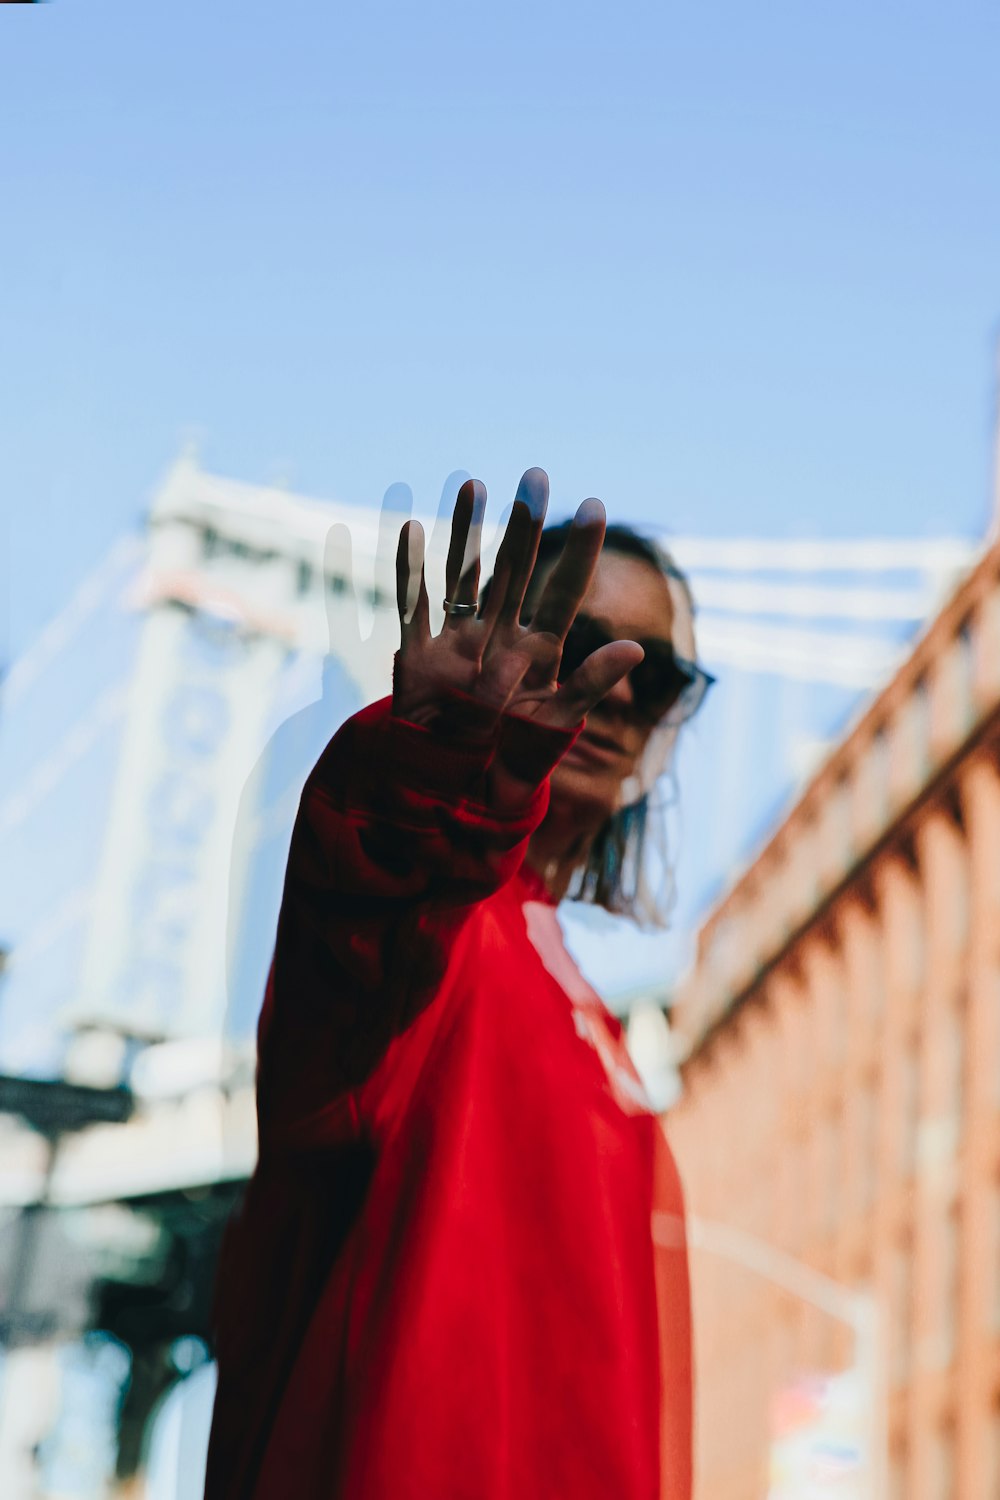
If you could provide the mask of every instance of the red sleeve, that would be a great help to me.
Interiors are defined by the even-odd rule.
[[[307,779],[292,836],[273,962],[259,1026],[258,1105],[261,1148],[310,1146],[350,1139],[358,1129],[353,1096],[391,1042],[432,999],[444,973],[455,936],[475,905],[513,876],[548,805],[548,773],[575,737],[575,731],[555,731],[506,715],[490,740],[463,741],[460,733],[420,727],[393,716],[388,697],[355,715],[336,733]],[[488,801],[493,766],[525,788],[514,809],[499,813]]]

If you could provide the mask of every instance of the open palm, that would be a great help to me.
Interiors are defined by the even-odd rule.
[[[519,619],[544,524],[548,495],[548,476],[536,467],[523,475],[498,555],[488,600],[479,614],[446,614],[440,633],[432,635],[424,569],[424,537],[419,522],[409,521],[401,528],[397,553],[396,578],[401,637],[394,682],[394,712],[413,723],[432,725],[456,693],[466,696],[470,726],[488,734],[502,712],[515,713],[557,728],[573,728],[642,657],[642,647],[631,641],[610,642],[591,655],[561,684],[558,679],[563,642],[586,593],[602,547],[606,521],[602,502],[588,498],[578,509],[563,552],[551,572],[529,625]],[[480,568],[479,545],[486,494],[481,482],[470,480],[460,488],[454,509],[446,570],[447,599],[453,604],[474,605],[478,597]]]

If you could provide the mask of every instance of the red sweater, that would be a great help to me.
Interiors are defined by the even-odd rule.
[[[293,835],[275,952],[259,1027],[259,1159],[242,1211],[227,1230],[216,1291],[218,1384],[205,1500],[689,1500],[691,1391],[688,1279],[684,1242],[653,1252],[651,1214],[683,1215],[677,1171],[624,1048],[621,1027],[585,982],[562,943],[551,900],[521,860],[548,803],[548,772],[573,737],[505,718],[499,748],[464,747],[391,716],[388,699],[354,716],[333,739],[308,779]],[[485,763],[505,746],[537,789],[523,815],[499,818],[483,800]]]

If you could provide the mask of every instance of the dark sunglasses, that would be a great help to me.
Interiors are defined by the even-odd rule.
[[[672,725],[680,725],[694,715],[715,678],[696,664],[677,655],[671,643],[660,639],[639,640],[645,654],[643,659],[628,675],[637,714],[647,722],[655,725],[665,720]],[[562,682],[595,651],[616,639],[590,616],[578,612],[565,638],[558,678]]]

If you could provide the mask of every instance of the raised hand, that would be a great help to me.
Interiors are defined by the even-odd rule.
[[[424,535],[418,522],[408,521],[401,529],[397,554],[397,600],[402,634],[394,681],[394,713],[411,722],[429,726],[445,713],[456,692],[465,695],[468,729],[488,734],[505,710],[557,728],[573,728],[642,657],[642,647],[631,641],[612,642],[597,651],[560,685],[558,677],[563,641],[584,597],[600,553],[606,524],[603,504],[591,498],[580,505],[561,556],[552,570],[530,624],[522,625],[520,617],[545,518],[549,484],[543,470],[531,468],[522,478],[497,559],[489,598],[481,613],[447,614],[439,635],[432,635],[424,569]],[[474,605],[479,586],[479,547],[486,497],[484,485],[470,480],[460,489],[454,511],[446,571],[446,596],[451,605]]]

